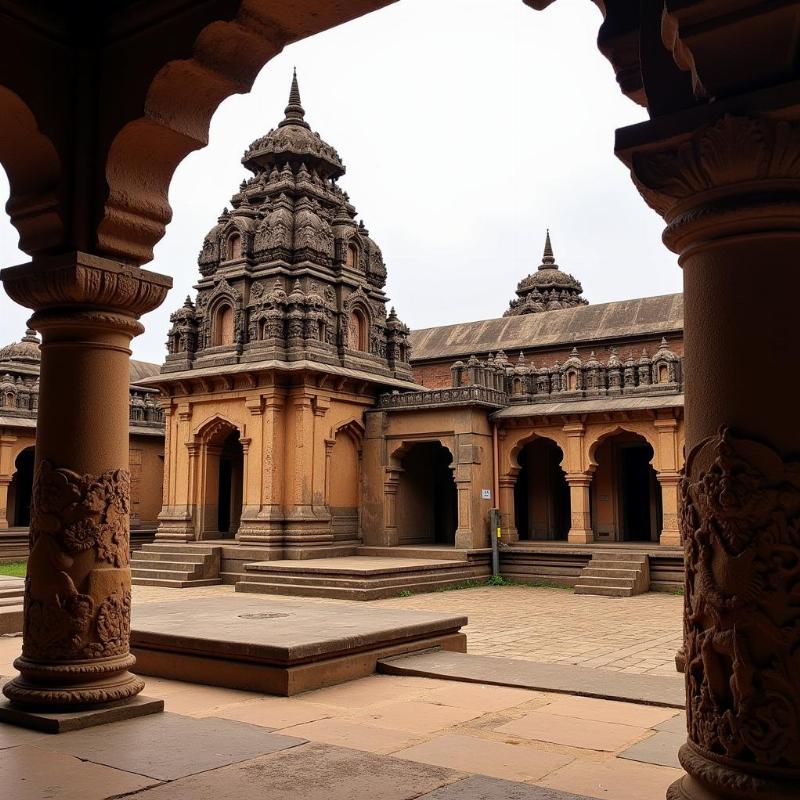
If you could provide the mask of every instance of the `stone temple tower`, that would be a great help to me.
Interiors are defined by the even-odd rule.
[[[183,307],[173,314],[164,372],[211,366],[272,360],[292,362],[306,360],[364,370],[376,375],[410,378],[408,331],[393,313],[387,316],[385,295],[386,269],[382,255],[363,222],[355,222],[356,210],[337,182],[346,170],[336,150],[322,139],[306,122],[295,72],[284,117],[276,128],[251,143],[241,161],[253,175],[242,184],[205,238],[198,260],[201,276],[194,305],[189,297]]]
[[[164,541],[233,540],[261,546],[260,558],[300,557],[312,550],[329,554],[350,552],[360,534],[358,498],[366,410],[375,407],[379,395],[390,390],[412,388],[407,327],[386,306],[386,268],[380,251],[338,181],[346,171],[338,153],[307,124],[295,73],[283,120],[248,147],[241,161],[250,172],[202,243],[196,296],[172,314],[165,362],[155,383],[163,392],[166,421],[164,500],[157,539]]]

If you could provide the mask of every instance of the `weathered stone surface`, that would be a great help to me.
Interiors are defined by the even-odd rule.
[[[200,775],[192,776],[146,793],[132,795],[131,800],[241,800],[245,798],[263,797],[273,800],[411,800],[458,779],[461,773],[430,766],[422,765],[333,746],[312,743],[283,752],[259,758]]]
[[[272,733],[260,727],[223,719],[211,718],[198,719],[166,713],[159,716],[117,723],[101,728],[75,732],[37,742],[37,746],[69,754],[85,760],[163,780],[173,780],[200,772],[217,768],[302,744],[304,740]]]
[[[164,700],[138,695],[129,700],[105,707],[74,711],[59,711],[47,712],[16,707],[7,701],[0,702],[0,722],[48,733],[61,733],[88,728],[159,713],[164,710]]]
[[[136,608],[131,642],[138,661],[137,670],[144,674],[287,695],[335,684],[374,673],[377,658],[437,646],[464,650],[466,637],[458,631],[467,621],[465,617],[424,612],[284,601],[271,605],[237,595],[229,598],[204,599],[188,604],[181,601],[145,604]]]
[[[620,758],[664,766],[677,768],[681,767],[678,757],[678,750],[686,742],[686,733],[674,733],[666,731],[658,731],[654,735],[635,744],[618,755]]]
[[[15,800],[42,800],[46,798],[56,798],[60,800],[104,800],[145,789],[159,782],[139,774],[133,774],[92,763],[67,755],[38,748],[34,746],[23,745],[0,751],[0,785],[3,796]]]
[[[418,800],[588,800],[584,797],[547,788],[481,776],[473,776],[462,781],[454,783],[423,796]]]
[[[545,664],[529,661],[443,652],[434,652],[383,660],[378,665],[379,672],[396,675],[413,675],[534,689],[678,708],[685,704],[682,677],[642,675],[614,672],[562,664]]]

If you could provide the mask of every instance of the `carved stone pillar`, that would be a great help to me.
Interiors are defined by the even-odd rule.
[[[35,310],[30,325],[42,334],[40,388],[31,528],[31,549],[25,588],[23,649],[14,665],[21,673],[2,688],[13,705],[51,710],[66,708],[76,710],[131,698],[143,689],[143,681],[129,672],[135,661],[129,651],[130,606],[129,531],[130,477],[128,471],[129,361],[131,337],[143,331],[137,317],[162,303],[171,279],[81,252],[3,270],[1,276],[8,294],[16,301]]]
[[[594,536],[591,522],[590,499],[590,490],[592,478],[591,474],[567,474],[566,478],[570,493],[570,527],[567,538],[570,543],[590,543],[594,541]]]
[[[764,98],[761,116],[723,116],[697,130],[697,114],[674,118],[669,125],[648,123],[618,132],[618,148],[644,198],[666,219],[665,243],[679,255],[684,274],[687,462],[681,488],[680,526],[686,561],[684,624],[688,729],[688,743],[681,748],[680,759],[688,774],[669,789],[670,800],[725,800],[743,798],[796,799],[800,780],[800,632],[797,601],[800,572],[800,432],[797,418],[800,373],[786,366],[796,362],[800,247],[800,130],[783,109],[772,110]],[[751,381],[745,366],[757,363],[761,375],[780,376],[780,385],[771,392]]]
[[[474,546],[473,539],[473,516],[472,499],[473,491],[472,468],[470,464],[457,464],[449,467],[453,471],[457,494],[457,527],[455,533],[455,548],[460,549],[469,549]]]
[[[384,546],[397,546],[399,543],[399,532],[397,522],[397,496],[401,469],[397,469],[387,468],[384,483]]]

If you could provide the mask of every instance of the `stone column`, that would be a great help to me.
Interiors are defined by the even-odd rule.
[[[791,119],[794,105],[759,116],[722,116],[697,130],[697,114],[676,118],[668,126],[646,123],[618,133],[618,148],[644,198],[665,217],[665,243],[679,255],[684,274],[687,461],[681,487],[680,527],[687,561],[684,624],[688,729],[688,743],[681,748],[680,759],[688,774],[669,789],[670,800],[724,800],[743,798],[796,799],[800,782],[800,629],[797,608],[800,554],[800,430],[797,420],[800,373],[797,369],[797,299],[800,292],[800,126]]]
[[[657,477],[661,492],[662,516],[662,529],[659,536],[660,545],[675,546],[680,546],[680,533],[678,525],[680,497],[680,474],[676,472],[658,472]]]
[[[128,671],[136,661],[129,651],[130,608],[129,529],[130,477],[128,470],[129,362],[131,338],[144,330],[136,318],[162,303],[171,279],[84,253],[75,253],[4,270],[0,275],[11,298],[35,311],[29,325],[43,334],[31,532],[31,547],[25,591],[23,649],[14,665],[21,673],[2,688],[13,705],[52,710],[67,708],[75,710],[133,698],[143,687],[143,681]]]
[[[383,534],[384,538],[383,546],[397,546],[399,543],[399,532],[397,524],[397,496],[399,485],[400,474],[402,469],[397,469],[387,468],[384,483],[384,530]]]
[[[473,485],[471,464],[456,464],[449,468],[453,470],[457,493],[457,526],[455,534],[455,548],[460,549],[469,549],[473,547],[473,539],[472,522],[473,514],[472,503]]]
[[[7,530],[9,527],[9,518],[11,515],[11,509],[8,509],[8,489],[15,471],[15,467],[14,460],[12,456],[12,448],[18,439],[16,435],[4,433],[0,435],[0,530]]]
[[[590,543],[594,541],[594,536],[591,523],[590,502],[590,490],[592,475],[585,474],[567,474],[566,478],[570,493],[570,527],[567,538],[569,543]]]
[[[501,516],[501,526],[502,528],[501,539],[504,543],[511,543],[519,541],[519,535],[516,524],[515,507],[515,489],[517,476],[508,474],[499,478],[499,508]]]

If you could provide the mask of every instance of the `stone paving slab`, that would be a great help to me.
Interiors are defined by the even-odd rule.
[[[657,732],[652,736],[639,742],[617,755],[619,758],[681,769],[678,757],[678,750],[686,741],[686,732],[676,733],[662,730]]]
[[[44,733],[0,722],[0,750],[25,744],[36,744],[38,740],[47,738],[50,735]]]
[[[36,742],[37,747],[74,756],[84,760],[162,780],[173,780],[303,744],[305,740],[273,733],[264,728],[230,720],[213,718],[194,718],[165,713],[157,715],[49,737]]]
[[[682,712],[671,719],[653,726],[657,730],[670,732],[680,734],[685,738],[687,735],[687,726],[686,713]]]
[[[472,736],[456,734],[449,734],[394,753],[394,757],[469,772],[477,772],[483,775],[515,781],[535,780],[571,762],[574,757],[559,753],[538,751],[517,745],[493,741]]]
[[[440,651],[385,659],[378,662],[378,672],[394,675],[410,675],[515,687],[674,708],[683,708],[685,703],[684,677],[617,673],[607,670],[594,669],[564,664],[542,664],[525,660]]]
[[[42,800],[46,798],[61,800],[103,800],[139,791],[157,784],[157,780],[81,760],[75,757],[26,745],[0,750],[0,795],[8,800]]]
[[[580,796],[547,788],[481,776],[474,776],[464,780],[436,790],[419,798],[418,800],[589,800],[584,796]]]
[[[462,773],[417,763],[411,771],[408,762],[383,756],[322,744],[310,743],[292,749],[179,780],[172,783],[130,796],[127,800],[243,800],[253,798],[267,798],[271,800],[412,800],[461,778]]]

